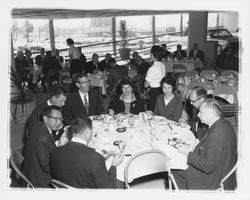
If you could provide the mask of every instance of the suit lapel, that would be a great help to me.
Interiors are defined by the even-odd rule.
[[[87,115],[87,112],[83,102],[80,95],[80,91],[78,91],[77,94],[77,98],[76,99],[80,102],[76,102],[76,105],[82,105],[80,107],[83,111],[84,115],[88,116]],[[90,102],[89,103],[90,105]]]

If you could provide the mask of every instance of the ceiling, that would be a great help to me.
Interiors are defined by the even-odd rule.
[[[168,14],[187,13],[191,11],[192,10],[136,10],[114,9],[91,9],[87,10],[79,9],[59,9],[39,8],[13,8],[12,11],[12,18],[19,18],[40,19],[55,19],[76,18],[84,18],[105,17],[130,16],[145,15],[159,15]],[[222,11],[218,11],[213,10],[208,12],[220,12]]]

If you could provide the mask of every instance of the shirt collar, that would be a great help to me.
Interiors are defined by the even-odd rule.
[[[87,146],[87,142],[84,140],[79,138],[73,137],[71,140],[71,142],[75,142],[83,144]]]

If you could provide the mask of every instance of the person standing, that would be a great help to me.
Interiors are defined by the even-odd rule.
[[[32,131],[28,140],[24,158],[22,171],[24,174],[31,182],[36,188],[45,188],[49,187],[49,184],[51,180],[50,170],[49,163],[49,154],[56,146],[52,135],[52,131],[57,131],[62,128],[62,114],[60,108],[56,106],[48,106],[43,110],[42,115],[43,121],[36,124]]]
[[[80,60],[80,53],[79,48],[75,47],[74,45],[74,41],[70,38],[69,37],[66,41],[68,46],[70,47],[68,52],[70,59],[70,75],[73,80],[74,80],[74,74],[79,73],[83,72],[82,71],[82,66]]]
[[[157,98],[161,93],[160,84],[160,82],[164,76],[165,78],[166,72],[165,66],[162,62],[163,56],[163,52],[161,47],[156,45],[151,48],[151,58],[152,58],[154,62],[152,66],[148,69],[145,80],[144,85],[145,89],[146,88],[150,87],[149,98],[148,110],[152,111],[153,113]]]
[[[92,123],[90,119],[86,116],[78,117],[72,121],[68,130],[73,134],[71,141],[53,150],[50,155],[50,164],[52,177],[69,185],[78,188],[90,188],[94,189],[101,188],[117,188],[116,179],[116,167],[122,162],[123,158],[122,154],[119,154],[114,157],[111,166],[109,170],[106,169],[104,157],[88,146],[89,142],[91,141],[92,135]]]

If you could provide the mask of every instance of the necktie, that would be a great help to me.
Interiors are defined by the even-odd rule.
[[[86,95],[84,95],[84,102],[87,113],[88,113],[88,103]]]

